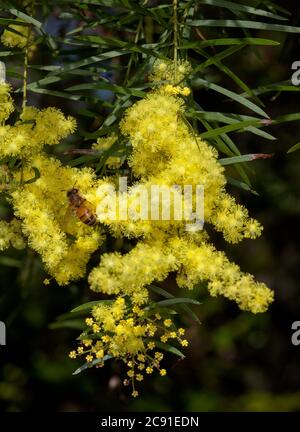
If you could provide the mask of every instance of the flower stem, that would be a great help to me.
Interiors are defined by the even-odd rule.
[[[173,22],[174,28],[173,26],[174,36],[173,42],[174,48],[174,55],[173,59],[174,63],[174,84],[176,84],[177,80],[177,73],[178,53],[178,16],[177,12],[178,6],[178,0],[173,0]]]
[[[26,38],[26,43],[24,59],[23,79],[23,95],[22,110],[24,111],[25,107],[26,109],[27,101],[27,89],[28,69],[28,64],[29,46],[31,29],[29,27],[28,30]]]

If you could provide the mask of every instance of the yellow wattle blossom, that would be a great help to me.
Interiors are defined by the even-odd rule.
[[[66,284],[83,276],[85,272],[85,268],[90,256],[99,246],[103,239],[99,228],[92,228],[84,224],[68,210],[68,202],[66,192],[76,183],[83,192],[92,184],[93,175],[88,168],[80,170],[62,166],[60,162],[43,154],[39,154],[31,159],[30,163],[39,170],[40,176],[34,183],[25,184],[22,188],[18,188],[11,193],[12,201],[15,211],[15,215],[22,220],[22,231],[28,239],[28,244],[40,254],[50,275],[54,277],[60,285]],[[25,167],[23,174],[25,179],[33,177],[31,169]]]
[[[32,37],[29,35],[31,34],[31,30],[29,26],[25,25],[24,26],[25,22],[24,24],[9,25],[7,29],[5,29],[0,38],[2,44],[5,46],[13,48],[25,48],[28,42],[28,38],[29,38],[31,43]],[[16,19],[16,21],[20,21],[18,20]]]
[[[18,219],[14,218],[9,222],[4,221],[0,221],[0,251],[4,250],[11,246],[17,249],[21,249],[25,248],[26,244],[21,230],[21,223]]]
[[[86,328],[80,337],[81,341],[76,351],[71,351],[70,357],[75,358],[79,355],[84,355],[87,362],[91,362],[95,358],[98,360],[97,365],[103,363],[106,358],[114,357],[124,362],[128,369],[127,376],[135,391],[135,381],[143,381],[145,373],[150,374],[156,369],[162,376],[166,375],[166,370],[160,368],[160,364],[164,356],[162,352],[157,351],[156,342],[159,335],[168,333],[168,328],[171,324],[175,329],[175,325],[170,318],[163,318],[157,319],[150,307],[146,307],[142,316],[138,313],[134,312],[132,303],[130,297],[117,297],[115,301],[98,302],[100,303],[92,308],[92,316],[85,319]],[[182,333],[182,328],[180,332],[174,329],[175,337],[180,344],[181,342],[180,333]],[[93,325],[98,326],[101,339],[95,336]],[[89,344],[86,343],[85,337],[93,337]]]
[[[0,83],[0,144],[4,134],[6,133],[6,129],[3,123],[7,120],[10,115],[14,110],[13,100],[12,99],[10,94],[11,90],[11,88],[9,84],[5,83]]]
[[[0,222],[0,250],[12,246],[19,248],[26,244],[39,253],[47,271],[59,284],[64,285],[85,275],[87,264],[91,256],[104,243],[103,226],[113,237],[135,239],[135,246],[127,253],[114,252],[101,254],[98,265],[91,270],[88,280],[92,290],[113,296],[112,300],[99,302],[85,322],[86,328],[81,337],[77,351],[70,351],[71,359],[83,355],[87,362],[101,366],[107,358],[117,358],[126,364],[134,395],[138,395],[134,383],[143,380],[143,373],[150,374],[156,369],[163,377],[167,372],[159,366],[164,356],[156,349],[166,342],[188,347],[188,339],[183,339],[184,329],[177,329],[169,314],[153,307],[148,288],[151,283],[165,280],[170,273],[175,273],[178,286],[189,290],[200,282],[206,282],[211,296],[221,295],[236,302],[241,309],[256,313],[265,311],[273,300],[273,293],[264,283],[255,281],[252,275],[242,272],[236,264],[230,262],[224,253],[216,250],[210,239],[208,226],[222,233],[226,241],[233,243],[259,236],[262,230],[261,225],[249,216],[247,209],[239,204],[225,191],[226,179],[223,167],[219,164],[217,151],[200,138],[192,129],[185,116],[185,96],[190,95],[190,88],[180,85],[190,70],[189,63],[178,63],[177,74],[178,83],[174,83],[174,64],[170,61],[159,61],[155,63],[152,79],[156,82],[156,88],[126,110],[120,125],[120,133],[101,138],[93,145],[93,149],[102,152],[112,149],[121,135],[130,144],[132,151],[128,160],[133,180],[127,191],[118,192],[116,196],[111,194],[117,183],[116,175],[99,179],[91,168],[76,168],[65,166],[56,158],[46,153],[46,145],[55,146],[76,129],[75,120],[55,108],[38,109],[28,106],[13,125],[5,123],[14,109],[8,84],[0,84],[0,158],[16,157],[22,161],[8,173],[4,172],[4,189],[8,193],[15,217],[11,222]],[[204,230],[187,230],[188,214],[179,219],[172,215],[164,220],[141,217],[142,208],[141,199],[143,192],[149,193],[154,185],[169,188],[174,187],[170,207],[172,212],[181,190],[190,185],[193,210],[196,202],[195,191],[199,185],[204,186]],[[90,227],[69,211],[68,190],[75,187],[94,207],[99,224]],[[114,155],[107,158],[106,165],[110,168],[119,168],[123,160]],[[121,209],[125,202],[129,204],[131,217],[123,219]],[[110,204],[118,197],[115,219],[110,212]],[[160,86],[160,80],[168,81]]]
[[[41,110],[28,106],[21,114],[19,119],[13,126],[4,124],[13,108],[10,96],[10,87],[6,84],[0,84],[0,98],[3,102],[0,109],[2,125],[0,127],[0,157],[13,156],[22,157],[22,168],[13,170],[10,174],[12,176],[11,189],[6,185],[10,194],[10,200],[23,235],[28,240],[28,245],[39,253],[50,275],[54,277],[59,284],[66,284],[83,276],[85,272],[86,265],[92,253],[101,245],[103,238],[99,227],[92,228],[84,224],[68,210],[69,206],[66,192],[76,184],[83,195],[94,186],[95,176],[93,171],[87,168],[79,169],[63,166],[59,160],[44,153],[44,146],[57,144],[75,130],[76,124],[74,119],[70,117],[65,117],[61,111],[55,108],[49,108]],[[23,243],[10,235],[7,227],[5,243],[20,247]],[[32,181],[36,171],[38,174],[37,179]],[[2,222],[2,230],[6,227]]]
[[[101,137],[97,139],[97,142],[92,145],[92,149],[102,152],[108,151],[117,141],[118,137],[115,133],[112,133],[112,134],[106,137]],[[110,156],[106,159],[105,163],[108,167],[112,169],[116,169],[120,167],[122,165],[123,161],[119,156]]]
[[[118,198],[132,204],[138,197],[143,188],[149,191],[152,185],[157,185],[171,187],[175,185],[182,188],[186,185],[191,185],[195,190],[198,185],[204,185],[204,209],[205,223],[213,226],[217,231],[221,231],[228,242],[235,243],[245,238],[255,238],[260,235],[262,228],[258,222],[249,217],[247,209],[239,204],[225,191],[226,181],[223,168],[217,160],[218,152],[190,130],[184,115],[184,102],[179,94],[181,89],[170,84],[156,89],[127,109],[120,124],[121,132],[131,141],[132,151],[129,161],[133,174],[139,181],[129,188],[128,192],[119,194]],[[202,232],[186,232],[186,220],[144,220],[137,218],[133,220],[111,219],[108,213],[105,218],[105,211],[97,216],[108,228],[113,235],[139,239],[137,245],[128,253],[124,255],[117,253],[104,254],[101,258],[99,266],[94,268],[88,277],[91,289],[108,294],[121,294],[130,296],[135,304],[144,304],[148,299],[146,286],[154,281],[164,280],[170,272],[177,271],[177,281],[180,287],[192,289],[199,281],[207,281],[210,295],[222,295],[237,302],[240,308],[256,313],[265,311],[273,299],[273,293],[262,283],[257,283],[251,275],[242,273],[237,265],[230,263],[224,253],[216,251],[209,241],[209,236],[205,228]],[[106,192],[113,183],[106,179],[88,194],[96,209],[103,199],[110,199]],[[172,338],[171,334],[162,336],[163,341]],[[167,69],[161,66],[165,75]]]
[[[166,254],[161,248],[161,243],[150,245],[140,242],[131,252],[123,256],[118,253],[103,254],[99,267],[95,267],[89,275],[89,282],[93,291],[100,291],[109,294],[116,294],[123,293],[130,296],[134,304],[142,304],[146,302],[148,298],[148,291],[145,286],[155,280],[164,280],[169,272],[176,269],[176,263],[172,254]]]
[[[53,145],[57,144],[64,138],[75,131],[76,127],[76,123],[74,119],[70,117],[65,118],[61,111],[55,108],[47,108],[40,111],[32,107],[27,107],[14,126],[2,126],[0,133],[0,154],[3,156],[21,156],[30,159],[36,154],[40,153],[45,145]]]
[[[150,76],[151,81],[157,82],[165,80],[169,81],[173,83],[174,79],[174,74],[175,66],[173,61],[168,59],[166,60],[161,60],[159,59],[154,62],[152,74]],[[183,80],[188,74],[191,70],[191,64],[187,61],[183,61],[178,62],[177,67],[177,81],[179,82]]]

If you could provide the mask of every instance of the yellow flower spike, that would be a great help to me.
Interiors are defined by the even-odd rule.
[[[165,369],[161,369],[160,371],[160,375],[163,376],[165,376],[167,372],[166,371]]]
[[[10,115],[14,110],[13,100],[12,99],[10,93],[12,89],[11,88],[9,84],[5,83],[0,83],[0,125],[5,121],[7,120]],[[0,134],[0,149],[1,151],[2,140],[4,139],[5,135],[10,128],[8,125],[6,128],[3,128]]]
[[[20,25],[9,25],[7,29],[6,28],[1,36],[1,43],[5,46],[13,48],[23,48],[27,45],[28,35],[30,38],[29,43],[32,43],[33,37],[29,35],[31,34],[31,30],[28,26]]]

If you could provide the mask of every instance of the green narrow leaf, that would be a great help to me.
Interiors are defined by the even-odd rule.
[[[13,15],[14,15],[24,21],[35,26],[36,28],[41,29],[42,29],[42,23],[37,20],[34,18],[16,9],[9,9],[9,12]],[[16,23],[17,25],[17,22]]]
[[[174,297],[174,298],[163,300],[154,303],[153,307],[163,307],[176,305],[187,304],[201,305],[202,304],[198,301],[194,299],[188,298],[182,298]],[[150,309],[153,306],[149,306]]]
[[[0,256],[0,265],[11,267],[22,268],[23,266],[22,261],[20,260],[15,259],[10,257],[4,256]]]
[[[93,301],[85,303],[71,310],[72,313],[75,313],[80,311],[89,310],[93,308],[95,306],[99,304],[112,304],[113,302],[113,300],[96,300],[98,301]]]
[[[224,0],[200,0],[200,3],[229,9],[234,12],[241,12],[262,16],[279,20],[287,20],[287,18],[264,10],[249,6],[243,5],[238,3],[234,3],[230,1]]]
[[[273,156],[273,154],[265,154],[259,153],[257,154],[246,154],[244,155],[227,158],[220,159],[218,160],[221,165],[226,166],[224,165],[229,165],[237,163],[242,163],[252,161],[259,159],[264,159],[269,158]]]
[[[28,184],[33,183],[38,179],[40,178],[40,171],[35,167],[31,167],[31,168],[34,172],[34,177],[24,182],[24,184]]]
[[[220,27],[225,28],[223,27],[239,28],[254,29],[261,30],[276,31],[288,33],[300,33],[300,27],[288,26],[289,25],[272,24],[261,22],[242,20],[220,20],[216,19],[216,20],[203,19],[201,20],[193,20],[188,22],[187,24],[193,26],[200,27]]]
[[[68,93],[60,91],[50,90],[49,90],[45,88],[38,88],[32,87],[34,88],[30,88],[27,90],[34,92],[34,93],[45,94],[52,96],[63,98],[76,101],[83,99],[84,99],[84,96],[78,95],[72,95]]]
[[[150,284],[149,287],[152,291],[166,298],[170,298],[168,299],[175,298],[175,297],[167,291],[162,288],[152,284]],[[201,323],[198,317],[190,307],[185,304],[181,304],[180,307],[181,309],[189,315],[199,324],[201,324]]]
[[[75,320],[67,320],[55,322],[49,325],[49,327],[50,329],[67,328],[73,329],[82,330],[85,328],[85,324],[83,320],[77,319],[73,319]]]
[[[247,127],[254,124],[259,125],[260,122],[256,120],[244,120],[246,121],[242,121],[227,125],[228,126],[224,126],[199,134],[202,139],[214,138],[213,137],[224,134],[225,133],[236,131],[245,132]]]
[[[181,359],[185,358],[185,355],[177,348],[168,344],[158,341],[154,341],[157,348],[161,349],[165,351],[173,354],[181,358]]]
[[[238,120],[242,121],[243,120],[251,120],[255,121],[256,120],[259,124],[261,121],[261,119],[256,117],[243,115],[239,115],[231,113],[212,112],[200,110],[189,109],[186,113],[187,117],[198,118],[203,118],[209,121],[215,121],[223,123],[232,124]],[[251,126],[245,128],[245,130],[269,140],[276,140],[276,138],[270,134],[255,127]],[[264,123],[260,126],[265,126]]]
[[[51,72],[50,71],[50,75],[54,75],[68,72],[72,70],[81,68],[82,67],[100,62],[107,60],[124,55],[129,54],[130,54],[130,51],[120,50],[112,50],[114,51],[109,51],[96,56],[93,56],[85,58],[84,59],[69,63],[64,66],[59,66],[55,71]]]
[[[245,44],[240,44],[242,45],[234,45],[211,57],[210,57],[203,51],[198,51],[203,55],[210,58],[204,62],[200,64],[200,65],[193,69],[192,73],[195,74],[213,64],[215,64],[220,60],[225,58],[233,54],[246,46]]]
[[[250,192],[256,195],[259,195],[256,191],[251,188],[248,184],[240,181],[236,179],[229,177],[227,178],[228,182],[228,183],[232,185],[248,192]]]
[[[77,375],[83,371],[96,365],[100,363],[102,363],[112,358],[112,356],[110,355],[106,355],[101,359],[95,359],[91,362],[87,362],[80,367],[74,371],[72,375]]]
[[[300,149],[300,143],[298,143],[294,145],[287,151],[288,154]]]
[[[113,84],[105,83],[97,82],[99,83],[91,83],[81,84],[69,87],[65,89],[68,92],[70,92],[82,90],[94,90],[101,89],[110,90],[114,92],[115,93],[126,95],[130,95],[142,98],[147,94],[143,91],[138,89],[125,87]]]
[[[244,97],[230,90],[224,88],[216,84],[207,81],[203,79],[197,78],[197,83],[201,84],[206,88],[216,91],[245,106],[252,111],[266,118],[270,117],[258,106]]]
[[[0,18],[0,24],[5,25],[10,25],[23,26],[27,26],[28,28],[29,24],[27,22],[19,21],[14,19]]]
[[[300,113],[291,113],[293,114],[288,114],[280,116],[273,121],[272,124],[278,124],[292,121],[296,121],[300,120]]]
[[[210,39],[206,40],[188,41],[183,43],[180,47],[182,49],[195,48],[199,47],[203,48],[212,46],[241,45],[264,45],[277,46],[281,43],[268,39],[262,38],[248,37],[243,38],[230,38]]]

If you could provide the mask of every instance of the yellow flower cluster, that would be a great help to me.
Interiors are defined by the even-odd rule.
[[[170,84],[167,85],[163,87],[163,91],[167,93],[168,94],[179,95],[188,96],[191,92],[189,88],[188,87],[174,86]]]
[[[32,39],[31,34],[31,30],[29,26],[25,26],[25,25],[20,24],[18,25],[9,25],[7,29],[6,28],[1,36],[1,43],[5,46],[15,48],[25,48],[28,42],[28,37],[31,43]],[[18,21],[17,18],[16,21]]]
[[[0,251],[4,250],[11,246],[17,249],[21,249],[25,248],[25,242],[22,234],[20,221],[15,218],[8,222],[4,221],[0,221]]]
[[[142,304],[146,302],[148,298],[148,293],[146,286],[154,280],[158,281],[164,280],[170,271],[176,270],[177,266],[174,256],[166,250],[164,250],[163,244],[157,240],[148,243],[140,242],[129,253],[123,256],[117,253],[104,254],[101,259],[100,265],[92,270],[89,276],[89,282],[92,290],[110,294],[126,293],[130,297],[132,302],[136,304]]]
[[[59,284],[66,284],[83,276],[85,272],[85,266],[91,255],[101,244],[102,236],[98,228],[93,228],[84,224],[69,211],[66,192],[76,184],[83,193],[92,186],[94,179],[93,173],[88,167],[81,170],[64,166],[57,160],[43,154],[39,154],[31,159],[30,164],[39,170],[41,176],[35,182],[26,184],[22,188],[18,188],[11,193],[12,201],[15,211],[15,215],[21,219],[23,232],[28,238],[28,244],[40,254],[49,273],[56,279]],[[25,180],[32,177],[31,167],[25,167],[23,173]]]
[[[56,279],[59,284],[66,284],[84,275],[86,265],[91,255],[104,240],[99,228],[92,228],[84,224],[68,210],[67,191],[76,185],[83,195],[94,186],[95,178],[93,171],[87,168],[79,169],[64,166],[56,159],[43,152],[44,146],[57,144],[75,130],[76,125],[73,118],[64,116],[60,111],[54,108],[48,108],[40,111],[35,108],[27,107],[18,120],[13,126],[2,123],[0,127],[0,157],[11,156],[19,156],[22,160],[22,166],[11,172],[13,186],[9,192],[15,216],[21,221],[22,232],[28,241],[28,245],[39,253],[49,273]],[[3,120],[7,119],[11,111],[12,104],[9,94],[9,87],[3,83],[0,87],[0,95],[8,104],[3,115]],[[14,243],[11,235],[7,235],[3,244]],[[33,167],[39,173],[38,178],[33,182],[34,174]]]
[[[166,375],[166,370],[160,367],[160,363],[163,358],[163,354],[157,350],[157,340],[160,340],[162,345],[170,339],[177,341],[181,346],[187,346],[188,341],[182,337],[186,331],[182,328],[177,329],[171,319],[163,316],[150,306],[146,308],[141,308],[131,303],[130,299],[126,300],[122,297],[117,297],[115,301],[101,302],[93,308],[91,317],[86,318],[87,329],[79,336],[81,341],[77,349],[70,352],[70,358],[75,358],[79,356],[84,356],[87,362],[98,367],[102,366],[107,358],[114,357],[124,362],[128,369],[127,374],[128,378],[124,381],[125,386],[131,383],[134,397],[138,395],[135,385],[137,381],[142,381],[145,374],[150,374],[157,369],[162,376]]]
[[[93,149],[98,151],[103,152],[110,150],[112,146],[116,143],[117,139],[117,135],[114,133],[106,137],[101,137],[97,139],[97,142],[92,145]],[[118,156],[110,156],[106,159],[105,163],[108,167],[112,169],[116,169],[120,167],[123,162],[122,158]]]
[[[226,180],[223,167],[219,164],[217,151],[199,137],[189,124],[185,116],[185,103],[182,96],[189,96],[190,88],[179,85],[190,70],[189,64],[184,62],[176,66],[176,83],[174,83],[174,62],[159,61],[154,64],[153,79],[156,83],[156,88],[126,111],[120,125],[120,131],[133,148],[128,161],[135,182],[125,191],[119,191],[116,217],[111,217],[110,205],[117,197],[110,193],[117,183],[116,175],[98,180],[92,168],[79,169],[65,166],[57,159],[48,155],[44,150],[45,145],[56,145],[76,129],[75,120],[54,108],[40,110],[30,107],[24,110],[14,125],[7,125],[6,121],[13,110],[13,105],[8,84],[0,84],[0,158],[16,157],[20,160],[8,176],[4,169],[5,189],[9,195],[16,219],[9,223],[0,222],[0,249],[24,246],[23,234],[30,246],[39,253],[49,274],[61,285],[84,276],[89,258],[104,241],[99,224],[91,227],[69,213],[67,191],[75,187],[85,199],[97,209],[96,217],[113,236],[137,239],[136,245],[126,254],[115,252],[102,254],[99,264],[89,274],[88,280],[92,290],[117,297],[114,301],[102,302],[95,306],[86,321],[87,328],[77,350],[70,353],[71,359],[83,354],[89,364],[101,366],[106,358],[117,357],[128,365],[128,379],[131,383],[136,397],[135,382],[143,380],[143,372],[150,374],[156,368],[162,376],[167,372],[159,367],[163,354],[156,352],[157,340],[164,345],[171,338],[186,347],[183,328],[178,330],[168,316],[155,314],[147,288],[153,281],[164,281],[170,272],[177,272],[177,286],[190,289],[199,282],[206,281],[211,295],[222,295],[236,302],[241,309],[256,313],[265,311],[273,299],[273,294],[265,284],[256,282],[250,274],[242,273],[238,266],[230,262],[224,253],[216,250],[210,241],[207,225],[222,233],[227,242],[236,243],[245,238],[257,238],[263,229],[257,221],[249,217],[248,211],[226,192]],[[159,220],[140,217],[143,191],[151,191],[153,185],[169,188],[175,187],[170,209],[172,213],[180,190],[189,185],[192,189],[192,204],[194,209],[196,200],[195,191],[199,185],[204,187],[204,213],[205,225],[202,231],[186,229],[188,217]],[[118,136],[113,134],[105,138],[99,138],[92,148],[102,153],[113,148]],[[118,156],[110,155],[105,163],[111,168],[118,168],[123,161]],[[128,219],[121,217],[121,207],[126,201],[135,211]]]
[[[168,59],[164,60],[159,59],[154,62],[152,74],[150,76],[150,80],[158,83],[165,80],[173,82],[175,74],[175,65],[173,61]],[[176,66],[176,74],[177,82],[182,81],[188,74],[191,70],[191,64],[187,61],[182,61],[177,62],[179,63]]]
[[[1,142],[3,131],[2,127],[3,123],[7,120],[10,115],[14,110],[13,102],[10,93],[11,88],[10,87],[7,83],[0,83],[0,142]]]
[[[19,120],[13,126],[7,125],[0,126],[0,154],[3,156],[21,156],[24,158],[30,158],[41,151],[45,145],[53,145],[57,144],[64,138],[75,131],[76,125],[75,121],[72,117],[65,118],[61,111],[55,108],[47,108],[41,111],[32,107],[28,107],[21,115]]]
[[[162,86],[148,94],[146,98],[137,102],[127,110],[120,125],[121,132],[130,139],[133,150],[129,160],[133,173],[140,180],[126,193],[119,194],[119,199],[135,200],[142,186],[148,190],[152,185],[169,186],[177,185],[183,187],[190,184],[195,190],[197,185],[204,185],[204,206],[205,222],[222,232],[226,240],[233,243],[239,242],[244,238],[254,238],[261,234],[262,227],[258,222],[249,217],[247,210],[236,202],[225,190],[226,180],[223,167],[218,163],[216,150],[210,146],[192,131],[184,117],[184,104],[182,99],[167,86]],[[241,272],[237,265],[231,264],[221,252],[217,252],[209,242],[209,237],[205,229],[202,233],[192,233],[185,230],[185,221],[127,220],[103,218],[101,220],[115,236],[143,237],[127,255],[113,254],[103,255],[99,266],[93,269],[89,277],[89,281],[93,290],[111,294],[124,294],[138,298],[140,302],[147,300],[145,288],[151,281],[164,279],[170,271],[178,270],[178,279],[180,286],[191,288],[195,284],[202,280],[207,280],[211,295],[221,294],[228,298],[236,301],[241,308],[255,313],[265,311],[273,298],[273,293],[262,283],[255,282],[252,276]],[[90,198],[97,207],[101,200],[101,193],[95,189]]]

